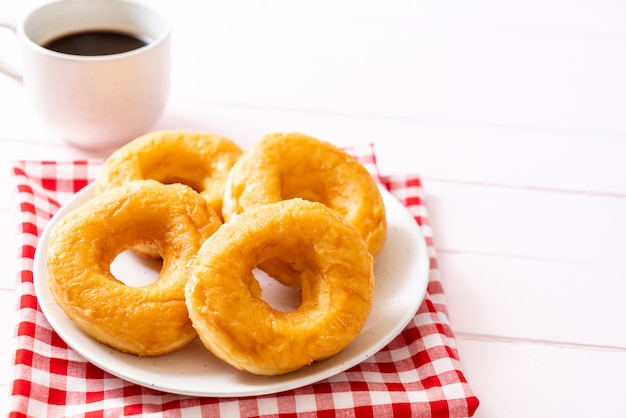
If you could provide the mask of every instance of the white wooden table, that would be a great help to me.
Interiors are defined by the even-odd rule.
[[[626,2],[613,0],[445,1],[405,0],[292,2],[151,0],[169,14],[174,26],[174,56],[171,101],[156,129],[185,128],[225,134],[245,147],[270,131],[300,131],[341,145],[375,142],[383,174],[418,172],[422,176],[452,323],[465,373],[481,403],[475,417],[625,417],[626,409],[626,197]],[[69,147],[37,119],[19,83],[0,76],[0,222],[3,232],[0,242],[0,338],[8,341],[13,333],[15,241],[8,163],[12,159],[63,159],[106,156]],[[0,344],[0,406],[9,394],[11,345]],[[39,1],[27,0],[0,5],[0,19],[16,17]],[[0,31],[0,51],[15,49],[10,34]]]

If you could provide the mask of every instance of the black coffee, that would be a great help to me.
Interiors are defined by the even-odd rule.
[[[43,45],[46,48],[54,51],[73,55],[94,56],[116,54],[130,51],[146,45],[146,41],[136,36],[125,33],[112,31],[98,30],[72,33],[56,38]]]

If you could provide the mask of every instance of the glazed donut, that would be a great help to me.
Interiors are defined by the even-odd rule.
[[[361,330],[371,310],[374,292],[373,259],[359,233],[336,213],[321,203],[296,198],[252,208],[227,222],[203,244],[193,263],[191,275],[185,289],[186,301],[191,320],[205,346],[218,357],[239,369],[262,375],[284,374],[336,354],[354,339]],[[258,286],[250,282],[257,282],[250,273],[260,262],[269,258],[276,258],[293,266],[301,280],[301,304],[295,312],[283,312],[274,309],[251,290]]]
[[[217,214],[221,216],[222,201],[226,180],[230,170],[243,151],[233,141],[220,135],[176,130],[152,132],[135,139],[113,152],[104,162],[97,175],[94,188],[96,194],[124,184],[132,180],[152,179],[165,184],[176,183],[184,183],[199,192]]]
[[[378,256],[385,244],[387,227],[384,203],[377,185],[371,175],[358,161],[341,149],[327,142],[298,133],[278,133],[268,135],[244,151],[232,168],[226,184],[222,210],[224,219],[229,220],[235,215],[255,206],[297,197],[322,203],[336,211],[359,231],[374,258]],[[289,265],[272,260],[268,260],[259,267],[279,281],[289,286],[297,288],[298,282]]]
[[[52,227],[48,243],[47,268],[50,291],[60,308],[86,333],[101,342],[119,350],[141,356],[157,356],[177,350],[195,339],[197,335],[189,319],[184,298],[184,289],[192,259],[206,239],[223,224],[201,196],[188,186],[180,184],[165,185],[152,180],[137,180],[98,195],[80,207],[70,212]],[[158,280],[141,288],[128,286],[113,276],[109,268],[115,257],[135,243],[155,242],[164,261]]]
[[[96,177],[94,184],[94,194],[99,194],[133,180],[150,179],[158,181],[164,184],[179,183],[186,184],[201,194],[214,211],[221,217],[222,202],[226,179],[233,165],[242,153],[241,149],[229,139],[215,134],[175,130],[153,132],[137,138],[113,152],[104,162]],[[136,253],[150,258],[159,258],[159,251],[151,244],[138,244],[131,249]]]

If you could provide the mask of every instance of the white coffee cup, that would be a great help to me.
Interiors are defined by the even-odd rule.
[[[162,15],[142,4],[128,0],[59,0],[41,6],[31,11],[16,25],[0,24],[14,31],[19,42],[22,59],[20,64],[9,67],[10,57],[1,57],[0,71],[22,83],[42,119],[67,142],[86,149],[105,149],[121,145],[147,132],[162,115],[169,94],[170,60],[170,24]],[[125,52],[103,55],[79,55],[57,52],[44,47],[52,40],[68,34],[91,31],[111,31],[129,34],[147,41],[147,45]]]

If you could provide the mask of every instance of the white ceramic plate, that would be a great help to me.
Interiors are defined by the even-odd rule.
[[[367,359],[384,347],[403,330],[413,317],[423,300],[428,282],[429,260],[427,246],[419,228],[404,206],[386,190],[381,189],[386,207],[388,223],[388,239],[375,264],[376,290],[373,308],[362,331],[351,344],[335,356],[285,375],[272,377],[254,375],[234,368],[211,354],[198,339],[183,349],[165,356],[144,358],[120,352],[96,341],[80,330],[57,305],[48,289],[46,263],[48,234],[52,225],[71,210],[83,204],[93,196],[91,184],[78,193],[58,211],[42,234],[34,259],[34,284],[39,303],[50,324],[66,343],[86,359],[109,373],[134,383],[167,392],[192,396],[235,397],[270,394],[301,387],[335,375]],[[130,285],[139,285],[157,278],[160,266],[146,261],[127,252],[118,256],[110,268],[116,277]],[[264,292],[264,298],[274,307],[285,310],[297,306],[299,296],[259,274]],[[132,277],[140,279],[133,282]]]

